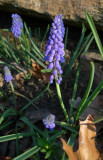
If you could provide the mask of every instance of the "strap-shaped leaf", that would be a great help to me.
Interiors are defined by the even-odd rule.
[[[40,98],[40,95],[41,97],[48,88],[50,84],[49,82],[45,89],[41,92],[40,93],[40,94],[33,99],[20,110],[21,113],[23,111],[28,107],[35,101],[39,98]]]
[[[102,57],[103,59],[103,47],[100,39],[96,28],[94,23],[91,17],[88,13],[86,13],[86,17],[90,27],[94,36],[96,42],[99,50]]]
[[[79,76],[81,65],[81,61],[78,66],[75,80],[73,92],[71,104],[70,109],[69,116],[69,120],[71,118],[73,110],[74,103],[77,90],[77,88]]]
[[[0,118],[0,124],[1,124],[3,120],[7,117],[11,115],[18,115],[17,111],[15,109],[11,108],[7,110],[2,114],[2,116]]]
[[[24,153],[12,159],[15,160],[25,160],[31,156],[39,151],[40,149],[40,148],[36,146],[30,149]]]
[[[44,135],[44,132],[42,131],[38,128],[31,122],[29,120],[27,117],[21,117],[20,120],[24,122],[26,124],[31,128],[33,128],[36,132],[42,136]]]
[[[67,123],[65,122],[54,121],[56,122],[54,123],[62,127],[75,133],[78,134],[78,133],[77,129],[76,129]]]
[[[81,112],[82,108],[86,101],[88,97],[91,90],[91,89],[93,82],[94,77],[95,67],[93,62],[90,62],[91,66],[90,75],[90,77],[87,89],[83,98],[81,102],[78,107],[75,118],[75,123],[77,121],[80,115],[80,110]]]
[[[94,91],[89,97],[85,103],[80,111],[79,116],[83,113],[83,112],[93,100],[99,93],[103,88],[103,79],[99,84]]]
[[[73,55],[70,60],[69,64],[67,65],[67,69],[64,76],[63,75],[63,80],[66,78],[72,68],[73,65],[76,59],[77,59],[81,52],[79,52],[80,47],[83,42],[84,38],[84,37],[86,30],[85,26],[83,25],[82,29],[82,33],[79,41],[76,48],[74,53],[73,54]]]
[[[36,134],[34,134],[30,132],[26,133],[20,133],[14,134],[3,136],[0,137],[0,142],[4,142],[14,140],[18,138],[18,139],[26,137],[34,136]]]

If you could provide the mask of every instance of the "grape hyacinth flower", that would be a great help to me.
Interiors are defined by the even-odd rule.
[[[45,127],[50,129],[50,131],[54,130],[52,129],[55,128],[55,122],[54,124],[55,120],[55,116],[51,114],[49,115],[43,119],[43,123],[45,126]]]
[[[53,21],[52,26],[50,30],[49,40],[47,42],[45,54],[44,61],[48,61],[49,63],[47,67],[47,69],[51,69],[53,70],[53,74],[50,77],[50,83],[53,83],[54,78],[56,79],[58,84],[60,84],[62,80],[61,74],[63,73],[63,69],[62,71],[60,63],[64,63],[65,61],[64,57],[65,53],[64,48],[63,40],[65,32],[65,29],[63,24],[62,15],[59,15],[55,17]]]
[[[11,30],[15,37],[18,38],[19,38],[20,35],[21,37],[21,28],[23,28],[23,24],[21,18],[18,14],[12,14],[12,25]]]
[[[6,65],[4,68],[4,78],[6,82],[10,82],[13,78],[9,69]]]

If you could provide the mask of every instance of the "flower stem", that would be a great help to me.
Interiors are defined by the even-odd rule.
[[[62,99],[60,88],[59,84],[56,82],[56,87],[59,100],[63,111],[67,122],[69,122],[69,117],[67,113],[67,112]]]
[[[14,99],[15,106],[16,108],[16,100],[14,90],[14,88],[11,80],[10,83],[10,84],[13,95]]]

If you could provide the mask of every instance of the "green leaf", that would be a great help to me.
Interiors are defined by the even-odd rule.
[[[68,32],[68,26],[66,29],[65,40],[64,47],[65,45],[64,50],[66,50],[67,44]]]
[[[31,122],[29,120],[27,117],[21,117],[20,120],[22,121],[30,127],[34,129],[36,132],[42,136],[44,135],[44,132],[42,131],[38,128]]]
[[[44,131],[44,133],[43,140],[48,141],[49,135],[49,131],[48,133],[47,127]]]
[[[38,32],[37,43],[38,48],[39,46],[40,39],[41,37],[40,28],[38,28]]]
[[[76,134],[72,133],[70,136],[68,142],[67,140],[67,144],[73,147],[76,136]],[[66,155],[64,151],[62,158],[62,160],[66,160],[65,154]],[[68,158],[66,159],[68,160]]]
[[[91,44],[94,38],[93,37],[92,33],[89,34],[89,35],[85,37],[83,42],[78,52],[79,55],[82,54],[84,56],[90,46],[90,44]],[[78,56],[78,55],[77,55],[76,60]],[[91,40],[92,37],[92,41]]]
[[[51,150],[47,152],[45,158],[46,159],[48,159],[49,158],[51,154]]]
[[[0,124],[1,124],[3,120],[7,117],[11,115],[18,115],[17,111],[15,109],[9,108],[11,109],[6,110],[0,118]]]
[[[97,31],[94,23],[91,17],[88,13],[86,13],[86,17],[90,27],[94,36],[96,42],[99,50],[102,57],[103,59],[103,47],[100,39]]]
[[[5,65],[14,69],[18,72],[19,72],[19,68],[18,70],[14,65],[10,65],[9,62],[7,63],[0,60],[0,64]]]
[[[40,61],[44,62],[44,61],[40,54],[36,51],[35,50],[32,46],[31,49],[31,53],[30,51],[31,55],[32,55],[40,59]]]
[[[36,97],[23,107],[20,111],[21,113],[23,111],[28,107],[35,101],[39,98],[41,98],[39,97],[43,95],[45,91],[47,91],[48,88],[50,84],[49,82],[45,89],[41,92],[40,93],[37,97]]]
[[[37,134],[38,133],[34,132],[34,128],[30,125],[30,130],[33,135],[32,138],[34,147],[35,146],[37,145]],[[38,151],[35,156],[36,156],[37,160],[40,160],[40,156]],[[35,133],[36,136],[34,136]]]
[[[45,68],[46,68],[45,64],[43,63],[30,52],[22,45],[21,48],[23,48],[26,53],[32,58],[35,60],[33,61],[35,61],[40,65]]]
[[[55,81],[56,83],[56,88],[59,100],[60,104],[62,108],[62,110],[66,119],[67,122],[69,122],[69,117],[65,107],[62,99],[61,92],[59,84]]]
[[[44,153],[48,150],[45,149],[41,149],[41,152]]]
[[[65,79],[70,72],[75,61],[77,59],[81,52],[79,52],[81,46],[83,42],[85,33],[86,31],[86,29],[83,23],[82,29],[82,33],[79,41],[76,48],[74,53],[73,54],[73,55],[70,60],[69,65],[68,63],[66,71],[63,77],[63,81]]]
[[[19,154],[19,150],[18,149],[19,147],[18,138],[19,140],[18,135],[18,130],[17,121],[15,127],[17,137],[16,140],[16,156],[20,155]]]
[[[37,46],[36,40],[37,42],[37,28],[35,28],[35,43]]]
[[[15,122],[13,121],[7,122],[6,120],[6,122],[0,125],[0,132],[2,130],[13,123]]]
[[[37,52],[42,56],[40,57],[44,58],[44,56],[39,49],[35,44],[33,41],[28,29],[26,23],[24,23],[24,25],[26,32],[28,35],[30,39],[32,45],[36,52]]]
[[[56,124],[68,130],[69,130],[74,133],[79,134],[77,130],[78,129],[76,129],[70,125],[68,123],[64,122],[55,121],[55,125]]]
[[[67,144],[73,147],[75,139],[77,135],[77,134],[72,133],[71,136],[70,136],[68,141]]]
[[[82,107],[80,111],[79,116],[83,113],[83,112],[93,100],[99,93],[103,88],[103,79],[99,84],[94,91],[89,97],[85,103]]]
[[[95,123],[99,123],[97,122],[103,121],[103,116],[100,117],[95,119],[94,122]]]
[[[92,37],[90,34],[90,38],[88,35],[87,39],[87,43],[85,45],[85,49],[83,51],[82,56],[86,56],[85,55],[87,52],[94,39],[94,38],[93,34]]]
[[[25,160],[30,157],[34,154],[38,152],[40,149],[38,146],[36,146],[32,148],[20,155],[12,159],[13,160]]]
[[[95,67],[93,62],[90,62],[91,66],[90,75],[90,77],[87,89],[83,98],[81,102],[78,107],[75,117],[75,122],[79,119],[80,113],[83,107],[83,106],[85,103],[88,97],[91,90],[91,89],[93,82],[94,77]]]
[[[12,30],[10,29],[2,29],[0,30],[10,32]]]
[[[49,144],[50,143],[56,140],[56,138],[60,137],[62,135],[67,133],[67,131],[63,130],[61,131],[59,131],[55,134],[51,136],[48,140]]]
[[[26,137],[31,137],[29,136],[35,135],[29,132],[27,133],[20,133],[14,134],[3,136],[0,137],[0,142],[10,141],[18,138],[18,139]]]
[[[38,146],[42,147],[40,148],[44,148],[48,145],[47,144],[38,134],[37,140]]]
[[[52,69],[42,69],[41,72],[43,73],[52,72]]]
[[[78,66],[75,80],[73,92],[71,104],[70,109],[69,116],[69,120],[71,118],[73,110],[74,103],[77,90],[78,81],[79,77],[80,70],[81,68],[81,62],[82,62],[81,60]]]
[[[45,40],[50,27],[49,23],[45,32],[44,36],[40,45],[40,50],[42,46],[44,41]]]

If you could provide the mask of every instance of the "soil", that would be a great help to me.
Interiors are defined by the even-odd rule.
[[[60,121],[64,121],[65,119],[58,98],[56,90],[55,83],[50,86],[50,88],[44,94],[31,105],[29,107],[25,112],[25,114],[36,126],[42,130],[44,130],[44,127],[42,123],[42,119],[46,114],[51,113],[55,115],[56,116],[56,120]],[[29,102],[25,97],[27,97],[30,101],[31,100],[35,97],[42,91],[45,89],[46,85],[43,79],[37,79],[33,76],[32,75],[31,79],[25,80],[22,76],[19,80],[15,81],[16,72],[12,71],[14,79],[15,90],[19,93],[25,96],[23,97],[16,94],[17,104],[17,110],[19,110],[23,107]],[[70,108],[69,100],[72,98],[73,88],[75,80],[76,70],[77,66],[75,65],[72,69],[72,73],[67,76],[65,80],[60,86],[63,100],[65,105],[68,112],[69,114],[69,106]],[[84,60],[81,70],[79,79],[78,90],[76,97],[80,96],[79,97],[83,98],[83,96],[86,90],[88,84],[90,71],[90,63],[88,60]],[[74,27],[72,26],[68,26],[68,31],[69,31],[68,35],[67,51],[67,55],[69,52],[69,57],[71,56],[81,35],[81,28]],[[42,20],[36,19],[37,18],[22,16],[23,20],[27,23],[27,25],[31,27],[33,34],[34,28],[40,28],[41,32],[42,37],[48,24],[49,22],[51,25],[51,20],[50,22]],[[15,141],[10,141],[12,142],[1,143],[0,146],[0,154],[6,156],[15,157],[16,152],[15,150],[16,146],[15,145]],[[5,83],[4,82],[3,89],[7,92],[8,96],[8,100],[1,99],[1,104],[5,106],[4,110],[10,107],[14,107],[14,104],[12,94],[10,91],[10,86]],[[10,29],[11,27],[11,14],[9,13],[5,13],[1,12],[0,15],[0,29]],[[23,153],[25,151],[33,146],[33,143],[31,138],[26,138],[24,139],[20,139],[19,142],[19,154]],[[97,132],[97,137],[98,141],[96,141],[96,145],[99,150],[103,150],[103,143],[100,144],[101,138],[103,142],[103,129],[102,127],[98,134]],[[1,131],[0,136],[15,133],[15,124],[10,125],[12,126],[6,128],[6,129]],[[19,122],[18,125],[18,132],[20,132],[25,131],[23,132],[29,131],[29,128],[25,126],[23,127],[22,128],[23,124]],[[1,32],[6,39],[9,33],[11,40],[13,39],[13,35],[11,33],[2,31]],[[99,66],[100,70],[103,71],[103,66],[102,68],[103,63],[99,61],[94,61],[95,64]],[[93,87],[91,93],[94,89],[99,83],[100,80],[94,79]],[[90,49],[94,49],[97,50],[97,48],[95,42],[93,42]],[[68,132],[68,134],[64,137],[66,140],[69,138],[70,132]],[[0,73],[4,74],[3,73],[2,68],[3,70],[3,66],[1,66],[0,69]],[[57,129],[61,130],[61,127],[56,126],[56,130]],[[13,117],[13,119],[17,120],[17,117]],[[64,71],[65,73],[66,66],[64,66]],[[76,144],[75,149],[76,151],[78,144],[77,146]],[[103,91],[99,94],[103,95]],[[87,34],[91,31],[87,31],[86,34]],[[1,115],[3,112],[3,110],[1,110]],[[78,61],[75,63],[78,64]],[[102,35],[103,33],[99,34]],[[34,33],[33,36],[35,36]],[[8,118],[11,119],[11,117]],[[32,160],[32,158],[29,159]]]

